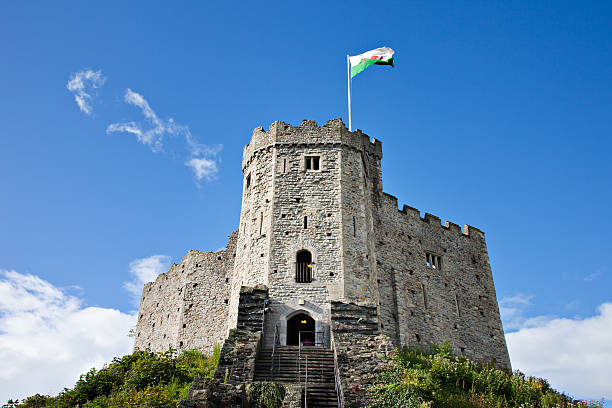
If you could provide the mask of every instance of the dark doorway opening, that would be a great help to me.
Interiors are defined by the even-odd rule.
[[[287,345],[298,345],[301,340],[303,346],[315,346],[315,320],[305,313],[299,313],[287,321]]]
[[[302,250],[296,253],[296,283],[308,283],[312,282],[312,256],[310,252],[306,250]]]

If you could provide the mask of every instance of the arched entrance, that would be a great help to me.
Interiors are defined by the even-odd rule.
[[[307,345],[315,346],[315,320],[305,313],[299,313],[287,320],[287,345],[298,345],[301,338],[302,345],[309,346]]]

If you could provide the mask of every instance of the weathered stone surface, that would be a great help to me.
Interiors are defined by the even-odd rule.
[[[162,351],[169,347],[210,349],[214,343],[227,343],[229,348],[244,350],[241,356],[233,356],[234,366],[257,351],[251,347],[254,336],[262,336],[262,347],[272,347],[276,332],[281,345],[287,342],[287,321],[298,313],[306,313],[314,319],[319,341],[328,347],[334,342],[342,356],[350,354],[365,359],[381,354],[392,345],[426,345],[449,340],[456,354],[475,360],[495,360],[498,365],[510,366],[495,291],[484,234],[477,228],[446,222],[408,206],[398,209],[397,198],[383,192],[381,170],[382,144],[359,131],[349,132],[339,118],[320,126],[313,121],[305,121],[298,127],[275,121],[267,131],[257,127],[243,153],[244,181],[240,222],[225,250],[213,253],[190,251],[183,260],[144,288],[134,347]],[[251,312],[260,306],[242,298],[241,288],[265,284],[269,290],[268,311],[261,330],[262,318]],[[312,283],[296,283],[296,255],[301,249],[311,252]],[[354,368],[347,368],[341,376],[357,389],[364,380]],[[306,157],[316,157],[319,167],[307,169]],[[249,381],[241,377],[234,381]]]
[[[223,345],[220,356],[219,363],[211,380],[201,379],[196,380],[189,392],[187,399],[180,402],[179,407],[190,408],[243,407],[248,406],[246,391],[247,384],[253,381],[255,369],[255,360],[261,344],[261,333],[264,311],[268,298],[268,290],[264,285],[253,287],[243,287],[240,291],[238,306],[238,316],[244,317],[244,321],[259,323],[254,325],[239,323],[237,328],[231,330]]]
[[[227,323],[229,304],[229,282],[232,275],[237,231],[230,235],[226,250],[205,253],[191,249],[180,263],[172,265],[167,273],[159,275],[155,282],[148,283],[144,286],[140,306],[139,317],[136,329],[135,348],[156,351],[165,351],[170,348],[183,349],[198,348],[205,351],[210,351],[215,343],[222,344],[228,333]]]

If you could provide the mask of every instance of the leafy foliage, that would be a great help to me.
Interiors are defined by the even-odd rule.
[[[286,392],[286,388],[282,384],[264,381],[262,382],[254,382],[250,384],[247,389],[248,400],[257,408],[281,408]]]
[[[9,401],[5,406],[20,408],[66,408],[79,406],[86,408],[117,408],[121,407],[142,408],[174,408],[180,399],[185,398],[195,378],[202,377],[212,378],[220,356],[220,347],[216,344],[212,353],[207,355],[195,350],[186,350],[177,355],[173,349],[163,353],[155,353],[148,351],[138,351],[120,358],[116,358],[109,364],[99,370],[93,369],[82,375],[72,389],[64,389],[56,398],[37,394],[20,401]]]
[[[381,377],[379,383],[368,390],[366,398],[366,407],[449,408],[575,408],[602,407],[601,403],[593,402],[588,403],[576,401],[552,389],[546,380],[533,377],[527,377],[519,371],[512,373],[495,368],[493,364],[476,364],[462,357],[453,357],[451,345],[447,342],[427,350],[415,349],[404,349],[395,356]]]

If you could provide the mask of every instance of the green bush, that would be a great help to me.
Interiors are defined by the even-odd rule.
[[[367,391],[365,407],[402,407],[415,408],[419,407],[446,408],[505,408],[524,407],[543,408],[602,407],[598,402],[576,403],[570,398],[553,390],[546,380],[527,376],[519,372],[512,373],[495,368],[493,364],[476,364],[462,357],[453,356],[451,345],[447,342],[427,350],[411,348],[399,351],[389,363],[388,367],[380,377],[378,383]]]
[[[185,398],[195,378],[200,377],[212,377],[218,363],[221,348],[216,344],[211,354],[204,354],[196,350],[186,350],[177,355],[173,349],[163,353],[155,353],[148,351],[138,351],[120,358],[116,358],[109,364],[99,370],[93,369],[82,375],[72,389],[65,389],[55,397],[36,394],[13,406],[21,408],[68,408],[78,406],[90,408],[117,408],[121,407],[148,408],[153,407],[157,408],[176,407],[179,400]]]
[[[247,395],[250,403],[254,405],[257,408],[281,408],[286,392],[286,388],[282,384],[264,381],[262,382],[252,382],[247,388]]]

